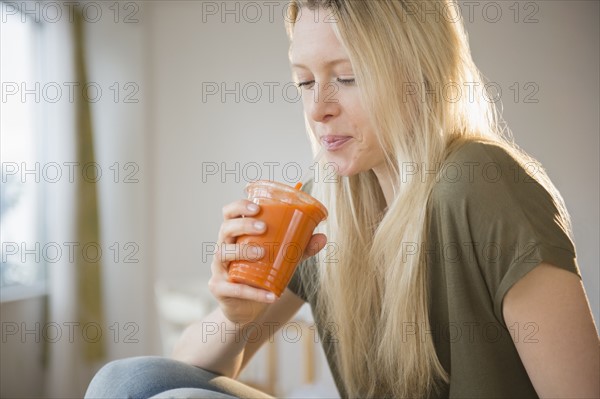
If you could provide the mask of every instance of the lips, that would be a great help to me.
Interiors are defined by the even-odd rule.
[[[333,135],[327,135],[321,137],[321,141],[325,148],[329,151],[334,151],[340,148],[352,138],[351,136]]]

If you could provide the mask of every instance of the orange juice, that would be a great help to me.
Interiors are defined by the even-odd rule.
[[[316,226],[327,217],[327,210],[321,203],[306,193],[284,184],[270,181],[259,181],[248,184],[246,188],[249,199],[260,206],[260,211],[254,217],[265,222],[266,226],[266,232],[260,235],[243,235],[238,237],[237,243],[263,247],[264,256],[256,261],[240,260],[231,262],[229,268],[229,280],[233,282],[242,283],[270,291],[279,297],[289,282],[306,248]]]

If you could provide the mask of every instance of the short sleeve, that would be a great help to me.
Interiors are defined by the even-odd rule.
[[[432,197],[443,215],[444,223],[449,224],[460,241],[461,247],[466,248],[473,258],[465,272],[473,274],[466,278],[483,278],[493,304],[493,310],[496,318],[506,325],[503,317],[502,302],[509,289],[520,279],[542,262],[548,263],[581,276],[576,259],[575,247],[569,235],[566,221],[561,215],[550,193],[530,176],[536,172],[536,165],[524,168],[504,149],[498,145],[474,142],[466,144],[447,160],[447,173],[442,175],[442,180],[435,188]]]
[[[305,286],[305,282],[303,281],[302,276],[301,270],[306,267],[309,267],[309,263],[313,258],[309,258],[304,261],[298,265],[287,287],[291,291],[306,302],[308,302],[308,298],[307,291]]]
[[[295,271],[290,280],[287,287],[291,291],[306,302],[308,302],[308,298],[306,286],[307,282],[303,281],[303,276],[307,275],[301,272],[301,271],[307,267],[311,267],[314,262],[314,258],[308,258],[302,262],[297,266]],[[302,185],[301,190],[310,193],[312,188],[312,179]]]

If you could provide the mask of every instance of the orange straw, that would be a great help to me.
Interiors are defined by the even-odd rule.
[[[307,180],[311,169],[309,167],[302,177],[300,181],[295,184],[294,189],[299,190],[300,190],[303,185],[303,182]],[[325,147],[321,146],[320,150],[319,151],[315,156],[312,162],[312,165],[316,164],[322,157],[324,155],[325,151]]]

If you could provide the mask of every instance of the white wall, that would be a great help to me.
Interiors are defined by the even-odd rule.
[[[86,42],[89,79],[103,89],[103,97],[92,105],[96,158],[103,171],[98,190],[101,222],[101,237],[106,255],[103,259],[103,289],[106,323],[108,327],[115,326],[119,331],[118,337],[111,336],[107,355],[110,360],[130,356],[159,353],[159,335],[154,306],[154,266],[151,259],[148,237],[149,226],[148,217],[152,212],[148,205],[149,191],[153,177],[148,168],[147,150],[148,134],[148,108],[146,64],[146,37],[150,25],[143,6],[138,10],[122,5],[118,20],[115,24],[113,3],[103,3],[103,19],[95,23],[86,24]]]

